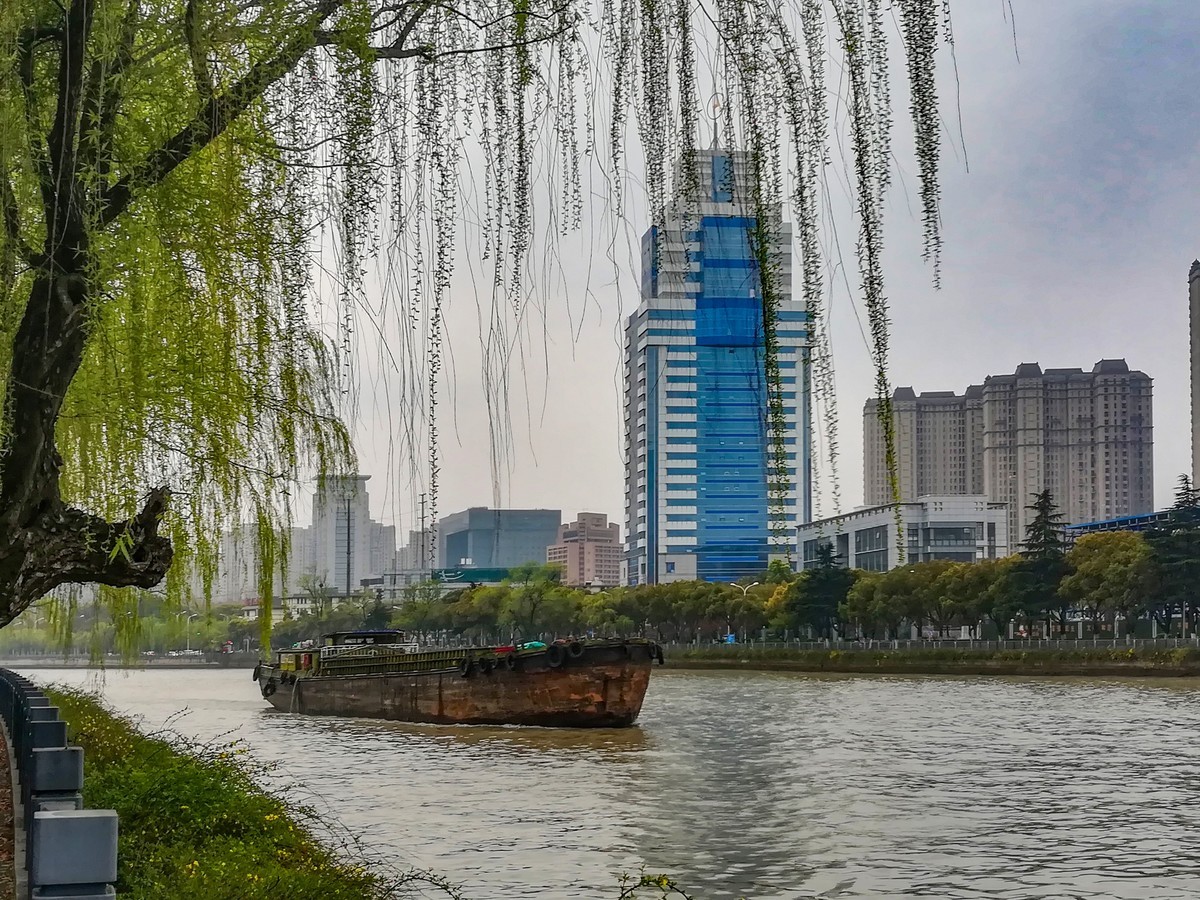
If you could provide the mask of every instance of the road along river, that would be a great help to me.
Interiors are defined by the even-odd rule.
[[[1015,898],[1192,898],[1200,896],[1200,684],[1191,680],[1020,679],[844,676],[698,671],[655,671],[638,728],[608,731],[422,726],[358,719],[303,717],[272,711],[244,670],[81,671],[36,669],[24,673],[38,682],[97,687],[116,708],[198,739],[242,738],[259,759],[279,762],[276,777],[355,833],[368,851],[394,864],[433,869],[460,883],[470,898],[614,898],[621,871],[669,872],[697,898]]]

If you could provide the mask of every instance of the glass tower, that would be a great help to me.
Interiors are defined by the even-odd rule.
[[[792,299],[790,229],[782,220],[781,204],[772,208],[767,225],[781,298],[776,328],[784,422],[787,489],[781,509],[772,506],[767,490],[776,463],[769,423],[760,276],[750,243],[756,223],[746,194],[748,156],[743,151],[697,150],[700,186],[695,194],[676,193],[663,227],[651,227],[643,237],[641,303],[626,325],[625,344],[626,508],[626,581],[631,585],[689,579],[731,581],[763,573],[772,557],[786,553],[799,523],[810,519],[811,472],[808,449],[807,316],[802,303]]]

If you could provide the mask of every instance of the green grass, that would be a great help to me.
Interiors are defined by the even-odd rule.
[[[143,735],[132,721],[111,712],[91,694],[58,689],[48,692],[68,723],[71,742],[85,749],[85,801],[87,808],[112,808],[119,814],[119,860],[117,894],[126,900],[367,900],[396,897],[419,882],[454,897],[454,888],[425,873],[390,874],[380,867],[357,863],[353,846],[336,852],[300,823],[315,820],[314,812],[269,794],[254,784],[252,766],[239,742],[207,745],[193,743],[174,735]]]

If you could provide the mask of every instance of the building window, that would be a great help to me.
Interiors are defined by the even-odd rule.
[[[665,570],[666,574],[675,574],[675,562],[671,561],[665,562]]]

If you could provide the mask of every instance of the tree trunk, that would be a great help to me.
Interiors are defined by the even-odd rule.
[[[61,244],[34,280],[23,318],[13,338],[11,373],[3,411],[8,428],[0,484],[0,627],[6,624],[35,601],[60,584],[96,582],[113,586],[152,587],[163,579],[174,555],[169,541],[157,532],[169,495],[162,487],[151,492],[140,513],[125,521],[112,523],[63,503],[58,485],[62,461],[55,447],[55,427],[66,393],[82,361],[87,333],[87,309],[90,292],[86,240],[78,230],[66,251]]]

